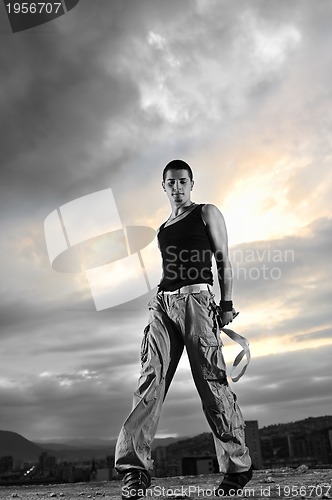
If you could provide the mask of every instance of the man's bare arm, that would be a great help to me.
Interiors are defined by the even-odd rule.
[[[228,301],[232,300],[232,294],[233,282],[232,269],[228,254],[228,240],[227,231],[223,215],[215,205],[207,204],[202,208],[202,215],[203,219],[206,224],[209,236],[212,244],[213,252],[215,257],[218,273],[218,278],[220,289],[221,301]],[[227,324],[233,320],[233,312],[228,312],[223,314],[223,323]]]

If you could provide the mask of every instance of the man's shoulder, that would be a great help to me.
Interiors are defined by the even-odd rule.
[[[216,209],[219,210],[216,206],[216,205],[209,203],[204,203],[206,204],[201,204],[202,206],[202,210],[207,211],[211,211]]]
[[[208,218],[208,219],[212,217],[212,218],[217,217],[221,215],[221,213],[219,209],[216,205],[212,204],[204,204],[202,207],[202,216]]]

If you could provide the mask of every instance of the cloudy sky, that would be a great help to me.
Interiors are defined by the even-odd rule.
[[[196,182],[192,199],[198,203],[215,203],[226,219],[234,274],[234,301],[240,313],[233,327],[251,341],[252,360],[246,374],[234,387],[246,420],[258,420],[260,426],[331,413],[332,345],[331,305],[332,181],[331,158],[332,116],[331,102],[332,34],[330,27],[332,5],[328,0],[260,1],[190,0],[83,0],[66,15],[46,25],[11,34],[3,3],[0,8],[1,181],[0,186],[1,254],[0,313],[0,429],[15,431],[32,440],[86,437],[115,438],[131,406],[131,396],[138,382],[140,337],[149,317],[145,307],[153,291],[119,306],[97,311],[86,273],[63,273],[52,269],[45,240],[44,221],[59,206],[111,187],[122,225],[156,228],[169,216],[169,205],[160,184],[163,166],[173,158],[182,158],[192,166]],[[194,435],[208,430],[184,355],[164,406],[158,436]],[[226,342],[225,355],[229,368],[239,348]]]

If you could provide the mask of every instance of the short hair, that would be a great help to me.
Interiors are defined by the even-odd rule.
[[[163,171],[163,181],[165,181],[167,173],[170,170],[186,170],[188,173],[190,180],[193,181],[193,173],[191,167],[184,161],[179,159],[175,159],[175,160],[170,161],[165,167]]]

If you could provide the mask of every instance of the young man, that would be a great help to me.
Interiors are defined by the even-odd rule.
[[[235,312],[232,301],[232,270],[228,255],[227,233],[223,216],[215,205],[198,205],[191,200],[191,194],[194,184],[193,176],[190,166],[181,160],[172,160],[164,169],[162,186],[168,197],[172,212],[166,222],[159,228],[158,241],[163,263],[163,275],[156,295],[148,304],[150,313],[149,324],[145,329],[141,347],[141,372],[137,390],[134,394],[133,409],[121,429],[116,446],[115,467],[119,473],[124,473],[122,493],[123,498],[137,499],[143,496],[151,482],[150,472],[153,468],[151,457],[151,444],[156,432],[162,406],[184,348],[187,352],[195,385],[201,398],[205,415],[213,433],[218,463],[223,478],[215,494],[225,495],[244,486],[252,477],[251,461],[248,449],[245,444],[243,416],[236,401],[236,397],[228,385],[221,341],[218,329],[232,322]],[[209,288],[213,284],[212,265],[212,255],[216,259],[221,296],[220,307],[216,306]]]

